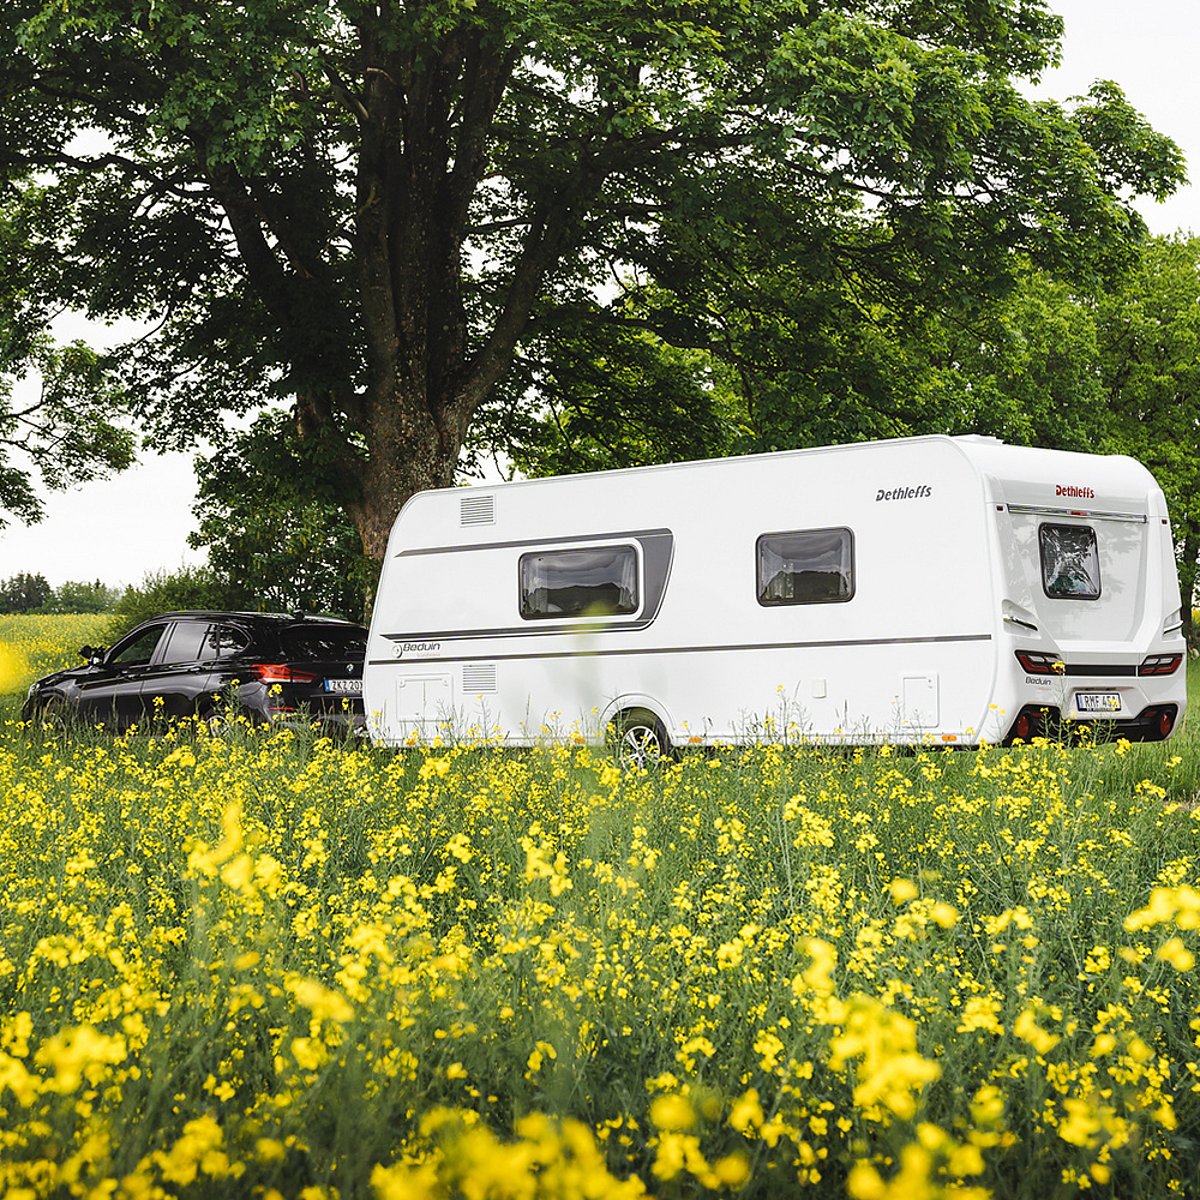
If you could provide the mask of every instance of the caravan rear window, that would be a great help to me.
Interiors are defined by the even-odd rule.
[[[794,605],[845,602],[854,596],[853,534],[846,527],[767,534],[760,537],[757,544],[757,586],[759,603],[763,605]]]
[[[618,615],[635,613],[639,606],[637,554],[632,546],[606,546],[522,554],[519,563],[521,617],[529,619]]]
[[[1039,527],[1039,544],[1043,584],[1047,597],[1091,600],[1099,598],[1101,591],[1100,571],[1095,530],[1090,527],[1044,524]]]

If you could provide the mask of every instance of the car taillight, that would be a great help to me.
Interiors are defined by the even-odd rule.
[[[1138,676],[1172,675],[1180,666],[1183,658],[1182,654],[1175,654],[1150,655],[1138,666]]]
[[[1014,653],[1020,665],[1027,673],[1037,675],[1062,674],[1065,668],[1061,660],[1050,654],[1022,650],[1018,650]]]
[[[252,668],[260,681],[267,683],[311,683],[316,682],[319,676],[310,672],[295,669],[285,664],[258,663]]]

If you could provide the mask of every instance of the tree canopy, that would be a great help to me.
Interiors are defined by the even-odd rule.
[[[592,403],[594,432],[605,433],[605,384],[646,413],[646,444],[688,449],[688,422],[733,427],[754,444],[864,436],[912,423],[888,365],[892,347],[949,305],[964,313],[1008,291],[1024,260],[1087,285],[1121,268],[1142,230],[1132,197],[1167,194],[1182,178],[1181,154],[1105,82],[1071,106],[1027,99],[1020,86],[1056,60],[1062,24],[1042,0],[817,0],[660,2],[656,0],[255,0],[12,0],[0,37],[0,152],[4,220],[21,231],[22,251],[9,261],[8,304],[23,321],[68,302],[102,318],[133,314],[154,329],[112,362],[122,389],[159,445],[219,435],[220,415],[285,402],[315,498],[333,495],[353,520],[366,555],[381,558],[394,514],[414,489],[451,483],[465,444],[545,411],[556,394]],[[650,436],[670,424],[672,443]]]
[[[1104,447],[1139,458],[1153,473],[1166,494],[1176,541],[1181,589],[1184,599],[1184,627],[1190,643],[1197,644],[1191,609],[1200,577],[1197,568],[1200,555],[1200,237],[1153,238],[1146,246],[1137,269],[1096,305],[1095,316],[1107,420],[1097,419],[1105,427]]]

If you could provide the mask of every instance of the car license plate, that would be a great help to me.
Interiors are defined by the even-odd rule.
[[[342,695],[352,695],[357,696],[362,694],[362,681],[358,679],[332,678],[325,680],[325,692]]]
[[[1120,694],[1116,693],[1086,693],[1082,692],[1076,694],[1076,704],[1079,712],[1116,712],[1121,710],[1122,704]]]

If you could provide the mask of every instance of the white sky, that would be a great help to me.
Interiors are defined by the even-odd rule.
[[[44,521],[30,528],[13,524],[0,532],[0,579],[21,571],[42,572],[55,587],[66,580],[101,580],[112,585],[138,582],[146,572],[199,561],[201,556],[187,548],[185,538],[195,525],[191,512],[196,487],[188,455],[153,458],[117,477],[48,496]],[[1062,67],[1046,76],[1036,93],[1060,99],[1084,93],[1094,79],[1114,79],[1156,129],[1174,138],[1187,156],[1190,171],[1200,184],[1200,76],[1194,59],[1200,42],[1200,3],[1191,0],[1060,0],[1054,6],[1066,21]],[[1161,205],[1148,202],[1141,209],[1153,233],[1200,230],[1200,187],[1192,184]]]

